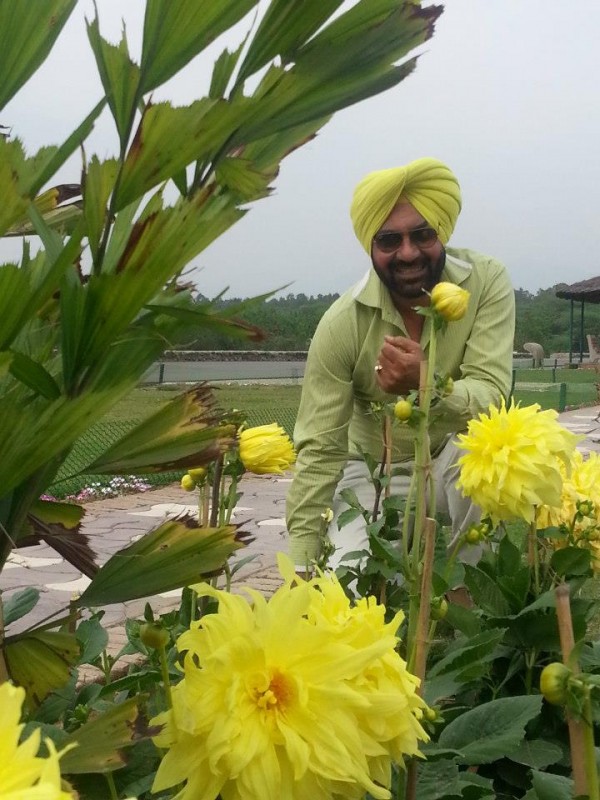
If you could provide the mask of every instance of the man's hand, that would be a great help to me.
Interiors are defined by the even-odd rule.
[[[411,390],[419,388],[420,372],[420,364],[424,359],[424,354],[419,344],[410,338],[386,336],[378,358],[378,364],[381,368],[376,371],[376,379],[381,389],[388,394],[405,395]]]

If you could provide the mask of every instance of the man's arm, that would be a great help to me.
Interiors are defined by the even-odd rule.
[[[348,347],[348,337],[325,317],[319,325],[311,343],[303,383],[302,397],[294,434],[294,440],[298,454],[293,481],[287,496],[287,522],[290,539],[290,554],[298,568],[307,567],[319,554],[319,536],[323,512],[331,507],[336,486],[348,457],[348,429],[353,407],[353,392],[351,358]]]

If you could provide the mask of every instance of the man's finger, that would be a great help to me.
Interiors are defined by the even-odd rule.
[[[396,336],[397,337],[385,335],[384,339],[385,343],[390,345],[405,352],[417,352],[420,348],[420,344],[406,337]]]

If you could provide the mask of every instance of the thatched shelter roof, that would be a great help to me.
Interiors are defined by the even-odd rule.
[[[588,303],[600,303],[600,276],[569,285],[561,284],[555,293],[558,298],[573,300]]]

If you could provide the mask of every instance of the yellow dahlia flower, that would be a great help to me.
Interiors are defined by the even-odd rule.
[[[563,481],[560,468],[561,461],[568,466],[577,442],[580,438],[557,423],[557,412],[553,410],[541,411],[537,404],[522,408],[514,405],[507,409],[504,404],[500,409],[490,406],[489,415],[479,414],[479,420],[470,420],[467,433],[458,435],[458,447],[467,452],[458,460],[461,470],[457,485],[465,495],[470,497],[495,521],[521,518],[529,522],[533,521],[536,507],[542,505],[555,506],[559,504]]]
[[[275,423],[249,428],[242,431],[239,436],[239,455],[245,469],[256,474],[267,474],[272,473],[281,474],[295,462],[296,456],[291,440],[282,427]]]
[[[579,451],[575,451],[572,456],[569,473],[562,465],[563,483],[561,498],[555,507],[543,506],[538,509],[536,520],[538,529],[563,525],[570,529],[573,525],[573,536],[580,546],[589,548],[592,554],[592,565],[595,571],[600,571],[600,498],[600,454],[591,452],[586,458]],[[586,515],[576,513],[583,507],[581,503],[588,504],[591,513]],[[556,545],[556,539],[551,542]]]
[[[40,730],[36,730],[23,741],[19,743],[24,724],[20,724],[21,711],[25,696],[25,690],[6,682],[0,685],[0,800],[72,800],[73,796],[70,792],[62,790],[58,755],[50,739],[46,739],[45,743],[49,754],[45,757],[38,756],[41,740]]]
[[[158,715],[151,723],[165,726],[154,742],[166,751],[152,787],[155,793],[184,783],[177,800],[214,800],[218,794],[225,800],[329,800],[362,799],[367,791],[377,799],[390,798],[390,763],[418,753],[418,743],[428,738],[416,718],[426,706],[416,694],[416,681],[396,651],[399,616],[386,625],[383,608],[370,597],[352,608],[334,576],[321,576],[305,583],[295,577],[291,562],[282,562],[287,581],[268,602],[254,590],[247,590],[252,601],[204,585],[200,593],[219,599],[219,611],[196,622],[179,638],[178,649],[184,652],[184,678],[173,690],[173,710]]]
[[[440,282],[433,287],[430,295],[431,301],[431,305],[445,321],[449,322],[459,320],[465,315],[468,305],[470,292],[450,282]]]

